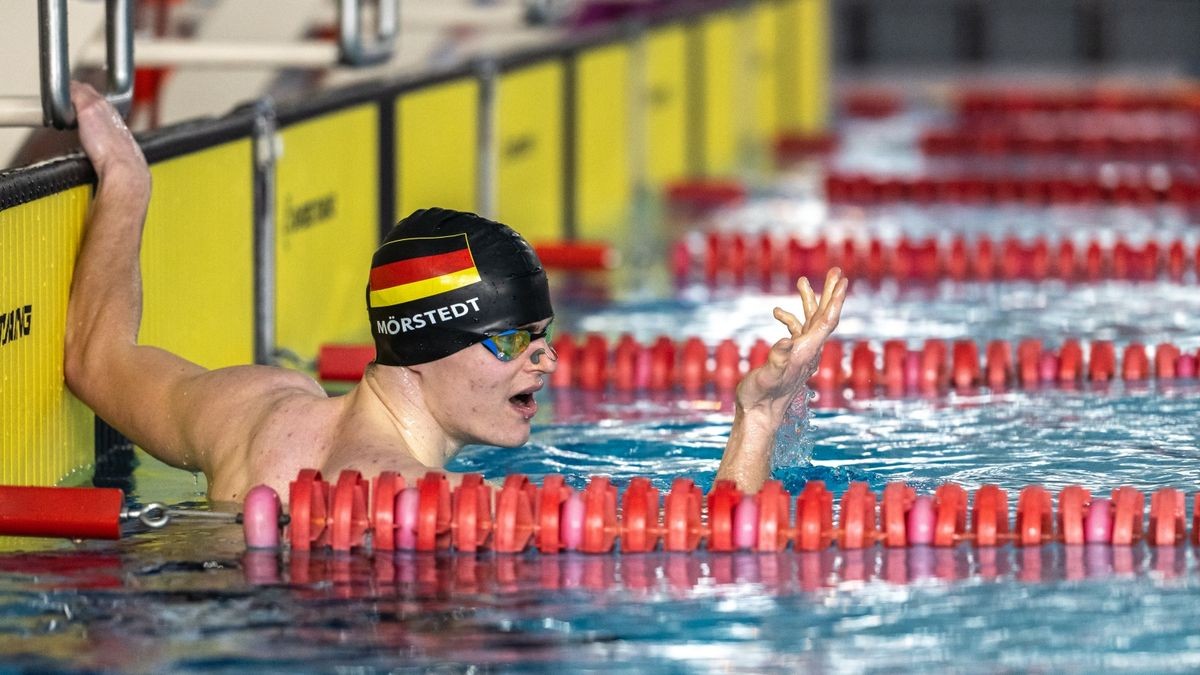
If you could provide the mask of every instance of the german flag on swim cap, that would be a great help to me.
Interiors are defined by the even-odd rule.
[[[376,362],[382,365],[412,365],[440,359],[484,340],[487,334],[534,323],[553,316],[545,272],[529,244],[509,227],[473,214],[445,209],[433,208],[417,211],[397,223],[374,254],[366,292],[367,305],[376,346]]]
[[[482,281],[474,261],[466,234],[454,234],[438,237],[418,237],[402,239],[384,244],[400,251],[402,258],[371,268],[369,304],[372,308],[401,304],[462,288]]]

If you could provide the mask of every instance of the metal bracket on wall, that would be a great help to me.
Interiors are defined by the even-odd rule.
[[[283,151],[281,139],[277,132],[276,114],[273,102],[268,98],[259,101],[255,107],[254,132],[254,225],[253,244],[255,273],[253,294],[254,310],[254,361],[258,364],[273,364],[277,362],[275,330],[276,239],[275,224],[277,162]]]
[[[483,59],[476,64],[476,73],[479,83],[476,156],[477,160],[476,205],[478,213],[488,218],[496,218],[497,201],[496,192],[496,154],[495,149],[497,129],[497,95],[498,65],[494,59]]]

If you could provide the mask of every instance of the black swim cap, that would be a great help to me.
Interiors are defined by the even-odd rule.
[[[397,223],[374,254],[367,292],[367,306],[376,347],[376,363],[392,366],[414,365],[440,359],[484,340],[487,333],[496,333],[553,317],[546,275],[530,244],[509,227],[474,214],[438,208],[419,210]]]

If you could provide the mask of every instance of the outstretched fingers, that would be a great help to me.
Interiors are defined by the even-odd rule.
[[[801,336],[806,328],[806,324],[793,314],[779,307],[773,309],[773,316],[787,327],[793,338],[797,338]]]
[[[843,279],[842,272],[839,267],[832,267],[827,273],[823,289],[820,305],[822,309],[827,308],[831,300],[834,295],[839,282]]]
[[[803,312],[804,312],[806,326],[810,323],[813,316],[818,311],[818,304],[815,297],[815,294],[807,278],[803,275],[797,282],[797,289],[800,293]]]
[[[821,310],[814,324],[818,324],[825,335],[831,333],[838,324],[848,288],[848,280],[840,277],[835,284],[828,285],[828,297],[823,299]]]

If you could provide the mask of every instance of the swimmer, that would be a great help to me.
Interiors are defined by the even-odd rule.
[[[557,356],[547,337],[554,317],[545,273],[529,244],[510,228],[472,214],[440,209],[420,210],[398,222],[374,255],[365,296],[378,357],[348,394],[331,398],[311,377],[284,368],[250,365],[208,370],[162,349],[137,344],[142,305],[139,258],[143,225],[151,193],[151,177],[142,152],[118,114],[91,86],[71,85],[82,147],[96,170],[98,184],[74,272],[67,317],[64,371],[68,388],[103,419],[149,453],[172,466],[205,473],[212,501],[240,501],[254,485],[267,484],[286,498],[288,484],[302,468],[318,468],[328,477],[353,468],[370,478],[387,469],[413,479],[444,466],[467,443],[517,447],[528,441],[538,393],[557,366]],[[735,480],[742,489],[756,492],[769,475],[774,436],[794,399],[815,371],[821,347],[838,322],[848,283],[836,268],[830,271],[819,299],[803,278],[798,283],[804,319],[776,307],[775,316],[790,333],[774,344],[765,365],[748,373],[737,386],[734,421],[717,477]]]

